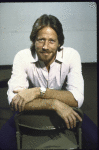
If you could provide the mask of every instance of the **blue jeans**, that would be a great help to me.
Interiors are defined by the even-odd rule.
[[[0,131],[0,149],[3,150],[17,150],[16,135],[16,131],[14,119],[15,114],[19,112],[16,112],[2,127]],[[88,116],[87,117],[85,113],[84,116],[82,124],[82,135],[83,149],[96,149],[98,144],[98,133],[97,129],[98,130],[96,125],[90,120]]]

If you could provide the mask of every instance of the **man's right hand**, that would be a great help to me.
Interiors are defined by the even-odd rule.
[[[20,112],[24,110],[24,108],[25,104],[21,104],[23,103],[23,99],[18,93],[22,91],[23,90],[16,90],[18,91],[13,91],[13,92],[18,94],[13,97],[15,98],[13,98],[11,103],[10,104],[11,110],[14,111],[19,111]]]
[[[82,121],[82,118],[78,115],[79,114],[75,112],[71,107],[64,103],[58,100],[56,100],[55,103],[55,109],[57,113],[65,122],[68,129],[70,129],[71,126],[71,128],[76,127],[76,119],[78,118],[79,121]]]
[[[19,112],[24,111],[25,104],[30,103],[28,102],[32,101],[37,98],[40,92],[39,87],[34,87],[36,88],[26,89],[20,89],[12,92],[17,93],[17,96],[16,94],[12,100],[11,104],[10,105],[12,109],[13,110],[18,111],[19,109]]]

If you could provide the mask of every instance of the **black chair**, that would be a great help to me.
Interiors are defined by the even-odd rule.
[[[67,129],[66,125],[64,121],[55,111],[43,110],[37,110],[35,111],[24,111],[20,113],[15,115],[16,133],[17,145],[17,149],[57,149],[64,149],[64,145],[65,147],[65,149],[82,149],[82,132],[81,125],[83,123],[77,120],[76,122],[77,124],[75,128],[71,129]],[[74,108],[73,108],[81,117],[83,120],[83,112],[80,110],[82,109]],[[56,142],[56,145],[53,144]]]

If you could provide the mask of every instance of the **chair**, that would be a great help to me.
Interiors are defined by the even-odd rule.
[[[65,149],[82,149],[82,133],[81,124],[83,123],[77,120],[76,122],[77,124],[75,128],[71,129],[67,129],[66,125],[64,121],[55,111],[43,110],[37,110],[35,111],[24,111],[20,113],[15,115],[14,120],[15,118],[16,131],[17,149],[21,150],[22,149],[62,149],[63,148],[64,150],[64,146],[62,147],[63,144],[66,143],[66,145]],[[74,111],[76,111],[83,119],[83,112],[80,110],[82,109],[74,108],[73,107]],[[56,142],[56,145],[53,144]],[[60,147],[61,144],[61,148]]]

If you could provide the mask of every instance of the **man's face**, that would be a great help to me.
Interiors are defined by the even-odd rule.
[[[59,44],[57,34],[51,27],[46,27],[42,28],[38,33],[35,41],[35,49],[39,59],[45,63],[46,65],[48,64],[50,65],[55,59],[56,53],[59,46]]]

